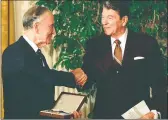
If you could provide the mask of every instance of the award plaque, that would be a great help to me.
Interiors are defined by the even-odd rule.
[[[77,94],[73,93],[65,92],[61,92],[61,93],[56,101],[55,105],[52,109],[46,110],[44,110],[40,111],[40,115],[43,116],[54,118],[66,119],[67,117],[67,119],[73,117],[73,112],[75,111],[79,111],[84,103],[87,99],[86,95]]]

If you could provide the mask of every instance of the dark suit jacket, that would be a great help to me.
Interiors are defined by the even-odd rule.
[[[51,109],[54,105],[54,86],[56,85],[58,86],[63,85],[61,86],[75,87],[76,84],[72,73],[64,72],[53,70],[50,69],[46,67],[42,67],[41,62],[38,56],[30,45],[25,41],[23,37],[20,37],[18,41],[8,47],[4,52],[2,58],[2,72],[3,80],[4,96],[4,100],[5,118],[10,118],[15,119],[22,118],[40,118],[39,116],[39,112],[40,110]]]
[[[129,31],[128,34],[122,66],[119,66],[113,58],[112,55],[112,51],[110,39],[110,36],[102,35],[95,37],[88,41],[86,49],[86,53],[84,57],[83,70],[88,76],[88,80],[86,84],[85,83],[85,88],[89,88],[92,83],[96,82],[97,88],[97,92],[96,101],[93,113],[94,118],[122,118],[121,115],[135,105],[144,99],[150,109],[155,109],[161,112],[163,117],[165,117],[167,112],[166,93],[166,80],[164,76],[164,72],[161,54],[159,50],[159,47],[156,40],[146,35]],[[144,59],[134,60],[134,58],[139,56],[144,57]]]

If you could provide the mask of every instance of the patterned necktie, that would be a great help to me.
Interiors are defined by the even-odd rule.
[[[38,49],[36,53],[39,57],[43,66],[44,67],[45,67],[49,68],[45,58],[40,49]]]
[[[121,42],[119,40],[115,40],[114,42],[116,45],[114,52],[114,57],[119,64],[122,65],[122,50],[120,46]]]

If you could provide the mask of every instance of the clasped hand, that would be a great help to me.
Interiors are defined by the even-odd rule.
[[[83,87],[87,80],[87,76],[81,68],[75,68],[77,69],[70,71],[74,74],[76,82],[76,83],[81,86]]]

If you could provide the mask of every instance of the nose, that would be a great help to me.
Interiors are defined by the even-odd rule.
[[[107,19],[106,18],[102,18],[101,23],[102,21],[102,25],[106,25],[107,23]]]

